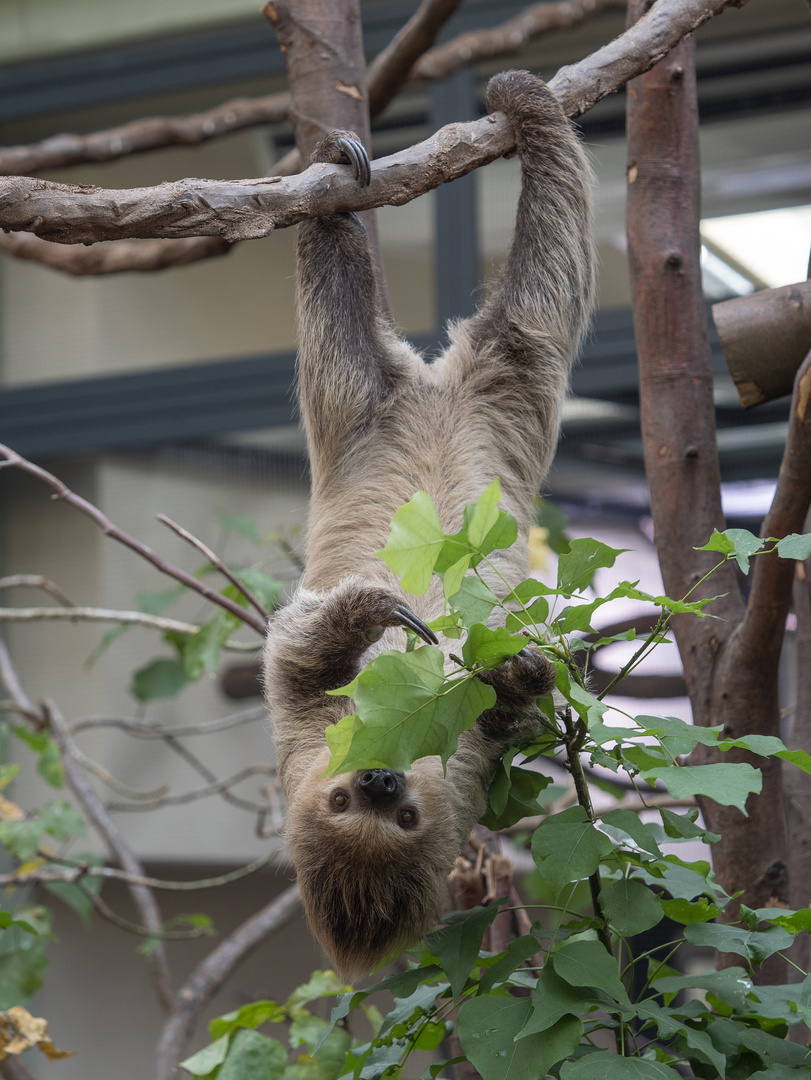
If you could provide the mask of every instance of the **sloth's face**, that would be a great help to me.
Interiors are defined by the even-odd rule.
[[[459,849],[453,786],[443,776],[440,764],[421,760],[408,774],[385,769],[371,769],[324,779],[298,788],[289,808],[287,839],[295,862],[303,903],[313,932],[341,974],[352,977],[368,973],[383,957],[416,941],[438,923],[447,898],[447,878]]]

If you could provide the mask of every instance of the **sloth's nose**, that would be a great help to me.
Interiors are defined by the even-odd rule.
[[[400,797],[404,786],[404,773],[387,769],[369,769],[357,774],[356,782],[361,792],[371,801],[379,805],[389,804]]]

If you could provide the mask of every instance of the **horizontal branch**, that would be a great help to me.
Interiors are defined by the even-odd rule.
[[[233,871],[208,878],[189,881],[179,881],[134,874],[114,867],[99,866],[80,860],[74,860],[43,854],[51,863],[32,870],[20,870],[0,876],[0,886],[29,885],[33,882],[62,882],[73,883],[82,878],[97,878],[118,880],[129,884],[170,891],[196,891],[224,886],[252,874],[266,866],[277,856],[278,852],[268,852],[252,862]]]
[[[55,621],[84,622],[110,622],[122,625],[138,625],[165,632],[171,632],[187,636],[199,633],[201,626],[142,612],[88,607],[60,607],[12,608],[0,607],[0,622]],[[221,648],[235,652],[255,652],[260,647],[257,643],[228,641]]]
[[[75,734],[83,730],[102,728],[117,728],[135,737],[149,739],[175,738],[210,734],[245,724],[264,720],[268,714],[265,706],[258,706],[214,720],[185,725],[163,726],[144,721],[132,720],[119,717],[93,716],[73,722],[70,726],[71,733]]]
[[[153,272],[187,265],[205,259],[228,254],[233,245],[219,236],[206,236],[172,240],[147,240],[136,243],[118,243],[89,247],[68,247],[50,242],[30,233],[0,233],[0,248],[19,259],[36,262],[75,276],[93,276],[129,272]]]
[[[61,604],[67,607],[73,607],[73,603],[54,582],[43,575],[35,574],[15,574],[0,578],[0,590],[19,587],[27,587],[38,588],[50,595]]]
[[[448,125],[420,144],[373,163],[370,186],[360,189],[346,167],[317,163],[298,176],[222,181],[186,179],[147,188],[109,190],[80,185],[63,185],[26,177],[9,177],[0,182],[0,229],[29,232],[62,244],[86,244],[113,239],[155,237],[219,236],[231,242],[267,236],[275,229],[288,227],[306,218],[385,205],[399,205],[515,150],[514,136],[506,117],[496,114],[474,122]],[[672,0],[665,6],[657,3],[642,19],[617,39],[580,62],[561,69],[549,84],[569,116],[577,117],[633,77],[649,69],[689,32],[729,6],[739,6],[742,0]]]
[[[169,806],[186,804],[216,794],[227,792],[232,787],[255,775],[275,776],[276,770],[274,766],[266,765],[247,766],[228,777],[210,782],[206,786],[177,795],[161,795],[155,798],[123,803],[107,803],[107,810],[112,812],[149,811]],[[255,810],[259,808],[252,803],[248,809]],[[261,807],[264,811],[270,808]]]

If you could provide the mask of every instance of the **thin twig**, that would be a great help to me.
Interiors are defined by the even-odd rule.
[[[26,872],[19,871],[0,876],[0,885],[22,885],[32,882],[61,881],[73,883],[82,877],[118,880],[129,884],[170,891],[195,891],[224,886],[252,874],[266,866],[278,855],[278,851],[270,851],[249,864],[230,872],[218,876],[190,881],[177,881],[132,874],[114,867],[97,866],[86,861],[51,855],[45,856],[53,863],[65,864],[64,868],[47,866]]]
[[[84,770],[93,774],[112,790],[123,797],[134,800],[148,800],[157,798],[167,793],[169,789],[167,784],[150,791],[139,791],[126,785],[115,777],[103,766],[83,753],[79,748],[74,745],[72,751],[74,757],[77,762]]]
[[[192,940],[205,936],[211,936],[212,931],[207,927],[190,927],[186,930],[170,930],[162,927],[156,931],[128,920],[114,912],[98,893],[94,890],[81,878],[77,878],[74,883],[92,903],[94,907],[102,917],[117,927],[135,935],[159,941],[186,940]]]
[[[102,802],[84,775],[73,754],[72,740],[64,718],[53,703],[46,700],[43,704],[43,710],[49,722],[48,726],[59,746],[65,775],[86,816],[104,840],[113,855],[125,871],[135,876],[144,876],[143,868],[125,838],[107,812]],[[162,944],[158,943],[148,958],[159,1001],[167,1011],[171,1011],[175,1003],[167,956]],[[141,885],[130,885],[130,893],[144,927],[154,936],[159,937],[162,926],[161,914],[153,893],[149,888]]]
[[[217,778],[197,756],[173,736],[166,736],[164,740],[167,746],[177,754],[211,785],[217,783]],[[228,788],[218,792],[229,803],[241,809],[245,809],[256,814],[264,821],[271,808],[268,803],[259,803],[236,796]],[[276,767],[269,765],[265,767],[273,777],[276,773]]]
[[[0,577],[0,590],[17,587],[35,587],[43,590],[64,606],[69,607],[75,606],[56,584],[43,575],[21,574]]]
[[[263,619],[267,620],[270,614],[259,600],[222,561],[205,543],[164,514],[156,514],[157,520],[166,526],[204,555],[207,560],[240,591]]]
[[[16,467],[40,480],[54,491],[54,497],[67,503],[91,519],[107,535],[128,547],[163,573],[171,577],[237,617],[264,637],[267,623],[230,599],[213,590],[184,570],[167,562],[141,542],[117,527],[95,506],[71,490],[60,480],[46,470],[22,457],[9,447],[0,444],[0,467]]]
[[[90,607],[60,607],[12,608],[0,607],[0,622],[51,621],[92,622],[111,622],[123,625],[138,625],[165,632],[170,632],[190,636],[199,633],[201,626],[138,611],[109,609]],[[229,641],[221,646],[225,651],[240,652],[255,652],[260,646],[254,643]]]
[[[275,768],[267,765],[255,765],[245,767],[227,778],[215,781],[205,786],[179,795],[166,795],[148,801],[133,803],[124,803],[112,802],[107,804],[107,810],[119,812],[126,811],[140,811],[151,810],[168,806],[186,804],[214,794],[223,793],[236,784],[241,782],[253,775],[271,775],[275,773]],[[262,809],[258,804],[249,804],[247,808],[253,810]]]
[[[46,726],[46,720],[41,710],[37,709],[28,697],[19,681],[4,642],[0,638],[0,678],[10,697],[13,708],[27,718],[36,729],[41,730]],[[4,707],[9,707],[4,702]]]
[[[210,734],[267,718],[267,709],[262,705],[210,721],[205,721],[195,724],[164,727],[152,723],[115,717],[93,716],[69,724],[70,733],[75,734],[84,730],[102,728],[117,728],[134,737],[148,739],[165,739],[168,735],[175,738]]]

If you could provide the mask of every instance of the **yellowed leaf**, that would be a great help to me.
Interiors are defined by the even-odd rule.
[[[48,861],[43,858],[37,857],[24,862],[17,868],[16,875],[19,878],[24,878],[34,874]]]
[[[13,1006],[5,1011],[0,1011],[0,1060],[11,1054],[20,1054],[36,1045],[52,1060],[73,1055],[74,1051],[61,1051],[56,1048],[47,1033],[47,1020],[32,1016],[23,1006]]]
[[[531,525],[527,543],[531,570],[546,570],[548,565],[548,558],[550,550],[548,542],[549,530],[541,526]]]
[[[0,820],[13,821],[21,820],[25,815],[23,810],[16,804],[0,794]]]

